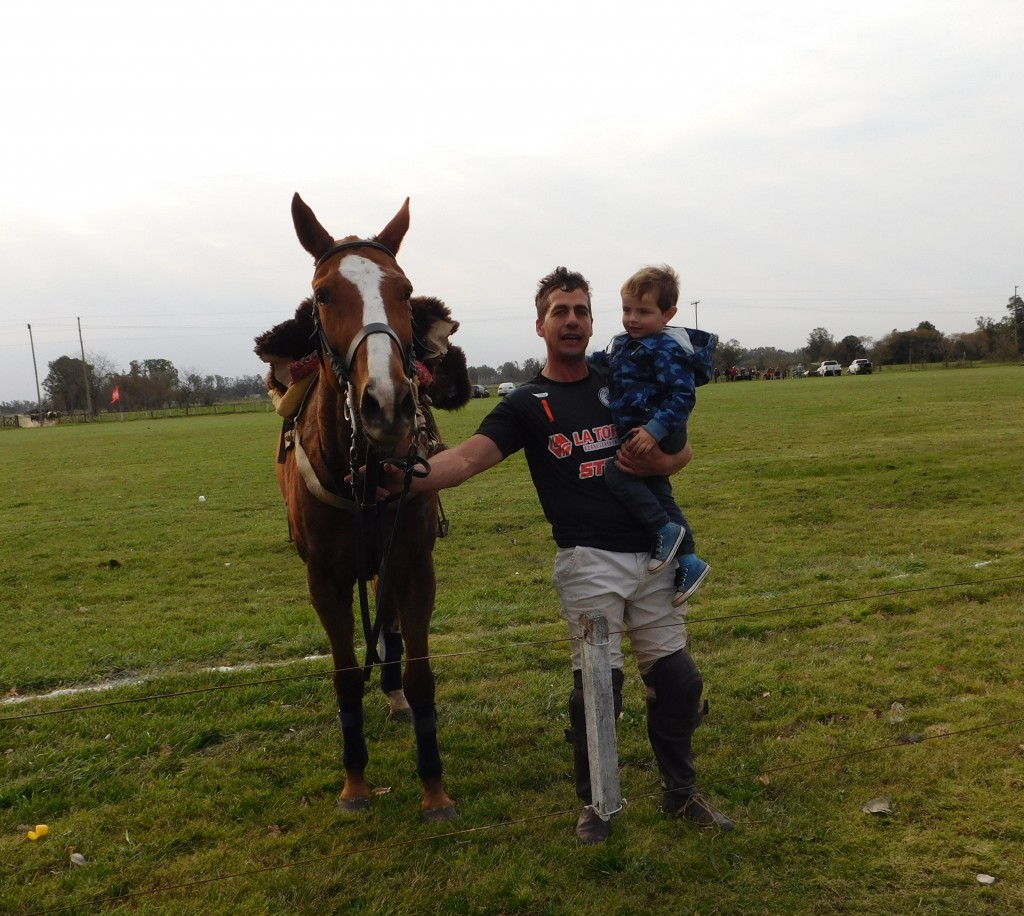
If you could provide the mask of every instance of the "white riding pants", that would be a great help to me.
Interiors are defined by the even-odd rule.
[[[578,620],[583,613],[601,614],[608,620],[611,668],[623,668],[622,634],[627,633],[641,674],[647,673],[657,660],[686,647],[687,637],[684,620],[687,607],[673,608],[675,563],[670,563],[660,572],[653,575],[647,572],[648,553],[620,553],[585,547],[559,548],[555,559],[553,580],[572,639],[573,669],[582,668],[582,638],[584,631]]]

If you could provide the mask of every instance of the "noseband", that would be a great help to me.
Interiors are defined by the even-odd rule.
[[[362,343],[373,334],[382,333],[390,337],[403,355],[406,378],[413,379],[415,370],[415,357],[411,346],[407,351],[392,327],[386,323],[376,322],[364,325],[352,340],[343,362],[333,350],[326,338],[319,317],[319,308],[315,302],[312,311],[314,326],[314,333],[325,359],[331,367],[340,385],[344,388],[348,386],[356,354]],[[382,251],[394,260],[395,256],[387,247],[380,243],[369,239],[356,239],[335,243],[316,261],[317,269],[330,258],[341,251],[357,248],[370,248]]]

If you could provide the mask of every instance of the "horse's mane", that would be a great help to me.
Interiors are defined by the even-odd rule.
[[[461,408],[471,399],[472,391],[465,354],[460,347],[449,344],[449,336],[459,329],[459,322],[453,319],[447,306],[436,297],[412,297],[411,302],[415,357],[425,370],[419,372],[421,399],[428,396],[430,405],[449,410]],[[254,352],[270,366],[267,381],[268,391],[283,393],[295,378],[296,365],[316,365],[310,358],[316,352],[312,298],[305,298],[296,309],[294,317],[279,324],[255,338]]]

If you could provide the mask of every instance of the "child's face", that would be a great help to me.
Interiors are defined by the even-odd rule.
[[[661,311],[657,304],[657,292],[651,291],[638,298],[625,292],[621,294],[622,304],[622,325],[632,339],[640,339],[662,332],[676,312],[675,306],[665,312]]]

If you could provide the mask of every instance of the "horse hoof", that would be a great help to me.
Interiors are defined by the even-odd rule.
[[[390,716],[392,720],[412,725],[414,721],[413,712],[406,698],[402,689],[397,689],[392,691],[387,692],[387,696],[389,704]]]
[[[410,706],[403,709],[392,709],[389,718],[394,721],[410,725],[414,724],[414,717]]]
[[[345,813],[354,814],[359,814],[368,811],[371,803],[369,798],[357,797],[347,798],[339,797],[338,802],[338,808]]]
[[[422,810],[422,819],[424,823],[436,823],[449,821],[457,819],[459,816],[454,806],[450,805],[441,808]]]

